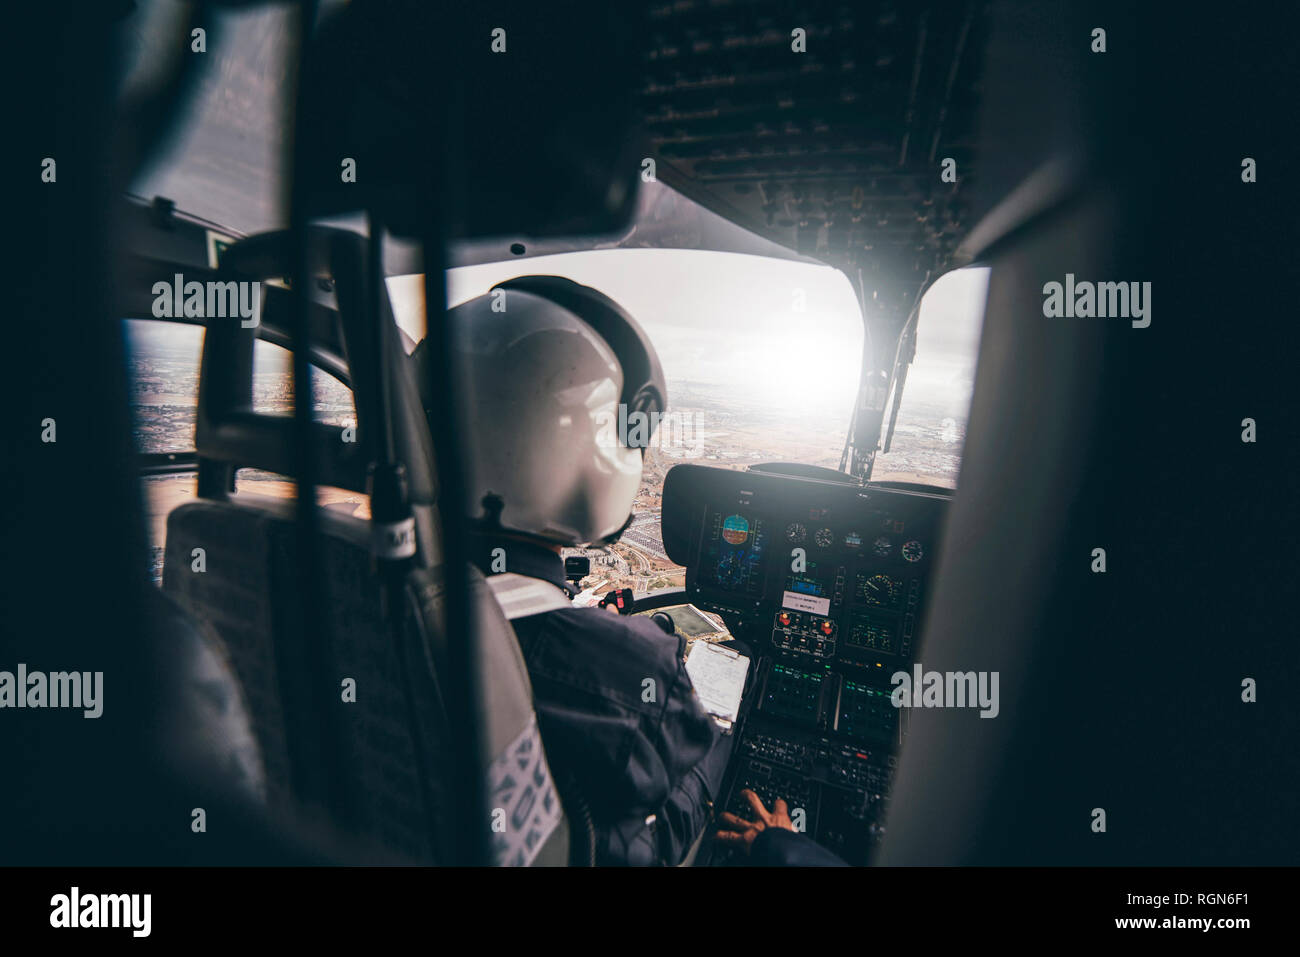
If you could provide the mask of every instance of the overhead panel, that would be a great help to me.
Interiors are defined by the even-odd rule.
[[[854,274],[861,268],[868,309],[892,318],[906,316],[925,283],[951,266],[956,248],[968,227],[970,189],[978,174],[975,152],[978,58],[984,26],[983,4],[777,3],[754,0],[687,0],[650,6],[639,103],[659,178],[712,209],[771,240]]]

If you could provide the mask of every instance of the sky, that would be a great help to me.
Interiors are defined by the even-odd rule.
[[[796,422],[804,417],[848,419],[858,382],[863,333],[854,294],[847,278],[830,267],[738,254],[695,250],[615,249],[578,252],[457,268],[448,271],[448,303],[453,306],[483,294],[499,281],[525,274],[557,274],[594,287],[616,300],[643,326],[660,356],[672,399],[673,386],[709,387],[746,406]],[[939,407],[964,422],[970,400],[987,284],[987,269],[968,269],[942,276],[922,299],[916,358],[910,373],[899,421],[908,421],[908,407]],[[423,336],[422,279],[409,275],[388,280],[398,322],[415,340]]]
[[[988,278],[988,268],[972,268],[954,271],[943,276],[928,290],[922,301],[918,322],[916,355],[908,376],[901,416],[905,413],[909,399],[922,398],[949,408],[964,420],[970,402],[986,297]]]
[[[643,326],[658,351],[671,387],[674,380],[723,386],[731,397],[775,411],[805,409],[810,412],[850,408],[856,384],[863,335],[851,287],[843,276],[827,267],[734,254],[692,250],[611,250],[574,257],[548,257],[531,261],[525,268],[534,273],[560,266],[570,278],[598,288],[623,306]],[[494,267],[473,267],[451,285],[452,301],[473,296]],[[505,263],[507,273],[520,271],[521,263]]]
[[[738,254],[693,250],[615,249],[579,252],[458,268],[448,271],[448,302],[453,306],[484,293],[501,280],[528,274],[556,274],[593,287],[620,303],[644,329],[658,352],[671,391],[674,382],[713,385],[739,401],[779,412],[843,411],[851,408],[860,366],[862,330],[854,295],[846,277],[829,267]],[[404,277],[389,281],[399,321],[411,334],[418,332],[419,279]]]

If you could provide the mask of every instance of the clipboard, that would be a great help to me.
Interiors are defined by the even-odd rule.
[[[685,666],[701,704],[725,733],[729,732],[737,720],[749,667],[750,659],[736,651],[712,642],[700,640],[692,643],[686,658]]]

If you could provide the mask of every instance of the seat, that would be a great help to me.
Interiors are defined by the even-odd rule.
[[[358,417],[355,443],[343,443],[339,429],[314,422],[312,440],[320,482],[365,492],[365,463],[374,460],[382,415],[387,415],[398,459],[407,467],[418,549],[401,576],[402,607],[385,611],[385,585],[376,568],[372,522],[319,508],[314,554],[303,556],[296,502],[231,491],[235,469],[249,467],[290,473],[291,421],[252,412],[252,336],[259,331],[218,319],[209,321],[204,347],[196,441],[199,463],[199,498],[169,514],[162,589],[223,642],[246,697],[263,759],[267,805],[275,814],[310,821],[371,848],[375,859],[446,863],[465,825],[459,813],[454,737],[466,716],[450,713],[439,682],[446,673],[447,647],[442,626],[444,591],[435,526],[429,437],[415,386],[394,335],[377,338],[366,322],[366,239],[332,228],[310,234],[309,269],[336,284],[342,352],[348,359]],[[470,582],[478,636],[479,724],[492,862],[510,865],[565,864],[569,859],[569,828],[537,731],[528,676],[514,634],[479,573],[471,569]],[[263,279],[288,273],[288,234],[276,233],[246,239],[228,249],[222,267],[231,279]],[[284,333],[292,297],[283,289],[267,289],[262,334]],[[299,569],[308,557],[317,568],[318,632],[306,620]],[[387,405],[379,396],[375,341],[393,350]],[[384,301],[381,320],[392,324],[391,307]]]

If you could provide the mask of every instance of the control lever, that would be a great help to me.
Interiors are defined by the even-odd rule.
[[[632,588],[624,588],[609,592],[600,600],[599,605],[602,609],[614,608],[620,615],[629,615],[633,614],[634,596]]]
[[[653,622],[657,625],[667,634],[672,635],[676,633],[675,624],[670,614],[662,611],[658,611],[653,613],[650,617]]]

